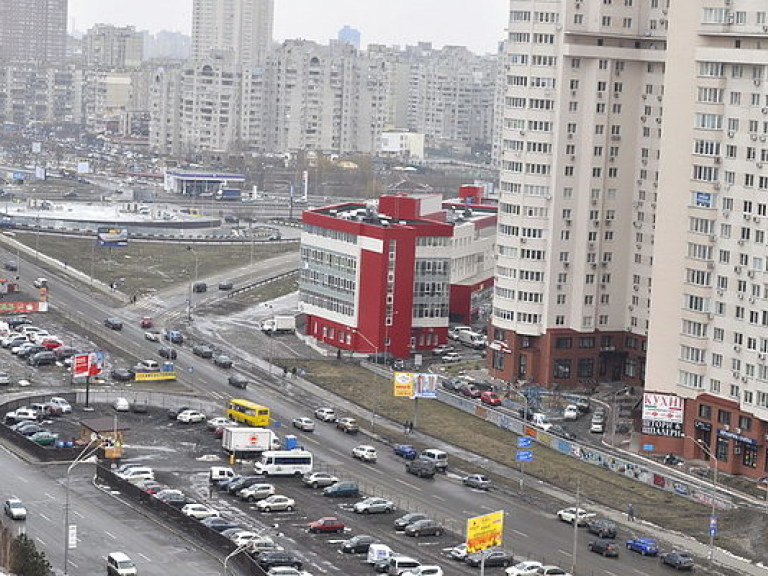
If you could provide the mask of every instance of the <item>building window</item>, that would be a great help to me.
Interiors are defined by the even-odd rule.
[[[723,410],[718,410],[718,423],[724,425],[730,425],[731,421],[731,413],[727,411]]]
[[[579,378],[592,378],[594,375],[594,360],[590,358],[580,359],[578,361],[577,373]]]
[[[579,340],[579,348],[584,349],[591,349],[595,347],[595,337],[580,337]]]
[[[744,432],[750,431],[751,427],[752,419],[746,416],[739,416],[739,422],[738,427]]]
[[[729,441],[724,438],[718,438],[717,441],[715,456],[718,461],[727,462],[728,460]]]
[[[570,378],[571,372],[571,361],[566,359],[555,360],[554,367],[554,378],[559,379],[565,379]]]
[[[568,337],[560,337],[556,339],[555,345],[556,349],[570,349],[572,346],[572,339]]]
[[[501,371],[505,370],[504,369],[504,360],[506,355],[503,351],[494,350],[492,359],[493,369]]]
[[[708,405],[704,404],[700,404],[698,412],[700,418],[707,419],[707,420],[711,419],[712,411],[712,407]]]
[[[757,465],[757,447],[749,444],[743,444],[742,464],[746,467],[756,469]]]

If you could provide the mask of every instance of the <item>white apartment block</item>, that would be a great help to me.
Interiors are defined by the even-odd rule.
[[[143,36],[135,31],[135,27],[131,26],[122,27],[104,24],[98,24],[87,31],[82,40],[82,52],[83,64],[88,67],[115,68],[135,68],[140,66],[143,60],[144,40]]]
[[[54,63],[65,61],[67,43],[67,24],[68,0],[5,0],[0,3],[0,62]]]
[[[667,19],[666,0],[597,2],[593,1],[511,0],[505,60],[506,93],[503,104],[501,167],[494,304],[489,337],[491,348],[488,361],[493,375],[512,382],[524,381],[567,387],[611,380],[640,385],[644,378],[654,226],[658,188],[658,147],[661,131]]]
[[[671,2],[665,89],[665,102],[656,233],[653,303],[651,311],[646,389],[684,397],[683,437],[648,436],[660,451],[673,451],[689,458],[708,459],[695,442],[704,444],[715,457],[719,470],[759,478],[768,472],[768,201],[768,4],[763,0],[690,0]]]
[[[212,52],[217,54],[226,53],[231,54],[235,63],[246,67],[263,65],[272,42],[274,13],[274,0],[194,0],[193,7],[192,46],[192,59],[196,61],[208,58]]]
[[[80,123],[84,120],[82,103],[84,82],[83,71],[73,66],[44,66],[32,64],[0,64],[0,124],[9,123],[25,126],[31,122],[48,123]]]

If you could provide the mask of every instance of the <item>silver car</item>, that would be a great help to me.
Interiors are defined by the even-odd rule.
[[[394,502],[378,497],[370,497],[354,504],[354,512],[361,514],[384,513],[391,513],[394,509]]]
[[[303,417],[299,417],[292,420],[293,427],[305,432],[311,432],[315,430],[315,422],[309,418]]]

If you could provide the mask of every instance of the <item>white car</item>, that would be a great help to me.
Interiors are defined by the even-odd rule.
[[[326,472],[316,472],[305,474],[302,478],[302,482],[307,485],[313,488],[324,487],[332,485],[339,481],[339,478]]]
[[[72,407],[70,403],[66,399],[59,397],[52,397],[49,401],[49,403],[60,408],[62,414],[67,414],[72,412]]]
[[[378,497],[370,497],[355,503],[353,507],[355,513],[363,514],[382,513],[389,513],[393,511],[395,507],[394,502]]]
[[[130,411],[130,403],[127,399],[122,397],[117,397],[114,402],[113,405],[114,410],[118,412],[126,412]]]
[[[258,483],[250,486],[239,491],[238,495],[241,500],[246,501],[253,502],[264,499],[275,494],[277,490],[273,484],[265,483]]]
[[[441,361],[444,363],[453,363],[460,362],[462,358],[460,354],[456,352],[449,352],[441,357]]]
[[[314,421],[309,418],[303,417],[295,418],[292,422],[293,427],[306,432],[311,432],[315,430],[315,425]]]
[[[451,558],[457,561],[463,562],[467,556],[467,547],[466,543],[462,543],[450,549],[450,554]]]
[[[228,418],[224,417],[215,417],[208,420],[206,424],[207,429],[211,430],[215,430],[220,427],[231,425],[235,426],[235,423]]]
[[[543,566],[542,562],[532,561],[522,561],[506,569],[505,572],[507,576],[536,576],[538,568]]]
[[[312,576],[311,573],[293,567],[287,566],[276,566],[271,568],[267,572],[267,576]]]
[[[33,286],[37,288],[40,288],[47,287],[47,279],[42,277],[38,277],[40,278],[36,278],[33,282]]]
[[[209,517],[219,517],[220,513],[219,511],[199,503],[193,503],[191,504],[187,504],[181,508],[181,512],[187,516],[200,520]]]
[[[334,409],[329,407],[322,407],[315,410],[314,414],[316,418],[324,422],[335,422],[337,419],[337,417]]]
[[[205,421],[206,417],[205,414],[195,410],[185,410],[177,415],[177,421],[181,423],[197,423]]]
[[[572,524],[577,521],[580,526],[586,525],[589,519],[596,517],[596,513],[589,512],[581,508],[577,509],[573,507],[563,509],[559,510],[556,514],[561,521]]]
[[[546,565],[538,568],[535,576],[572,576],[570,573],[561,568],[557,566],[551,565]]]
[[[371,462],[377,462],[377,453],[376,449],[372,446],[368,445],[359,445],[352,449],[352,456],[362,461]]]
[[[155,342],[159,342],[160,341],[161,333],[157,330],[148,330],[144,332],[144,338],[149,341]]]
[[[238,547],[244,546],[245,544],[254,540],[258,538],[260,535],[254,532],[245,530],[242,530],[229,535],[229,539]]]
[[[25,520],[27,516],[27,511],[24,505],[20,499],[15,497],[11,497],[4,502],[4,514],[13,520]]]
[[[590,425],[590,432],[593,433],[603,433],[605,429],[605,425],[604,422],[599,421],[595,421],[593,420]]]
[[[580,414],[579,408],[575,405],[568,405],[564,410],[563,415],[563,419],[567,421],[577,421]]]
[[[421,566],[409,569],[406,571],[400,573],[400,576],[444,576],[444,573],[441,567],[436,565],[421,565]]]
[[[48,338],[55,338],[55,336],[52,336],[47,330],[41,330],[36,332],[30,333],[28,335],[30,341],[36,344],[40,344],[44,340]]]
[[[259,501],[256,506],[258,510],[263,512],[282,511],[292,511],[295,507],[295,501],[287,496],[281,495],[272,495],[263,500]]]

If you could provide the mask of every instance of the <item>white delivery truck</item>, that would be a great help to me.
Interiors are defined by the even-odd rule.
[[[222,446],[225,451],[229,453],[234,453],[243,456],[250,454],[255,456],[265,451],[272,450],[280,448],[280,441],[276,434],[271,430],[266,428],[256,428],[226,427],[222,437]]]
[[[289,315],[276,315],[262,322],[261,328],[263,332],[269,334],[290,333],[294,333],[296,328],[296,323],[295,316]]]
[[[368,552],[367,559],[367,564],[375,564],[382,560],[388,559],[393,553],[392,549],[388,546],[384,544],[375,543],[370,545]]]
[[[486,337],[482,334],[471,331],[461,331],[458,336],[458,339],[461,344],[468,347],[476,349],[481,349],[485,348],[487,344]]]

